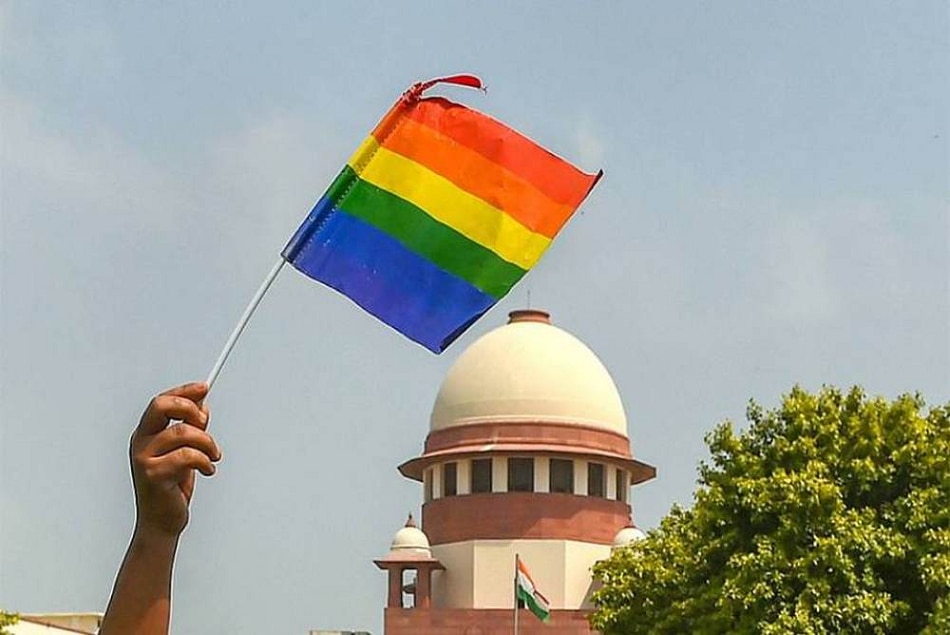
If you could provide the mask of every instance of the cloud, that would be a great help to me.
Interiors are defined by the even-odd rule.
[[[130,227],[134,224],[152,231],[173,226],[175,219],[168,216],[168,211],[182,208],[181,193],[171,178],[137,149],[123,142],[114,132],[104,127],[73,129],[68,133],[56,130],[44,122],[44,113],[27,98],[6,92],[0,101],[3,118],[2,154],[0,161],[4,175],[3,197],[6,205],[14,202],[18,205],[42,205],[43,209],[6,209],[5,214],[26,215],[55,213],[58,222],[100,223],[104,229],[113,226]]]
[[[76,88],[107,83],[122,70],[124,61],[114,29],[106,17],[111,17],[108,9],[101,10],[92,6],[62,6],[57,9],[46,3],[9,3],[0,3],[0,40],[5,61],[5,85],[15,85],[18,80],[37,94],[56,90],[65,84]],[[57,95],[47,94],[48,99],[55,101]],[[80,96],[83,90],[71,93],[73,97]],[[44,82],[37,82],[35,78],[43,78]]]
[[[38,228],[48,222],[82,224],[85,233],[117,237],[123,240],[160,240],[164,234],[174,243],[182,231],[203,231],[216,236],[248,237],[256,241],[272,240],[275,253],[345,161],[343,145],[334,134],[302,116],[284,113],[261,115],[217,138],[205,140],[191,156],[172,162],[124,140],[116,130],[99,122],[60,130],[50,123],[52,118],[27,97],[6,91],[0,99],[3,123],[1,166],[4,177],[3,196],[6,219]]]
[[[342,143],[333,133],[300,116],[290,113],[275,113],[259,118],[225,138],[217,139],[209,149],[207,158],[209,189],[228,202],[227,216],[232,220],[253,222],[260,229],[250,235],[274,230],[286,235],[294,229],[287,224],[301,221],[346,160],[346,154]]]
[[[585,170],[596,170],[602,168],[605,162],[606,145],[601,136],[595,131],[592,123],[586,117],[578,123],[574,130],[574,143],[576,148],[577,163]]]
[[[841,309],[841,293],[836,286],[829,257],[830,246],[824,234],[816,226],[800,216],[781,216],[766,238],[767,252],[765,256],[766,275],[769,292],[765,300],[765,311],[768,317],[779,321],[813,325],[827,323],[838,317]]]

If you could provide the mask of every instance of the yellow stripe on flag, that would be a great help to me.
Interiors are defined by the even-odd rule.
[[[368,137],[351,158],[349,164],[362,179],[414,204],[435,219],[499,255],[503,259],[525,269],[531,268],[551,243],[551,239],[541,234],[533,232],[504,212],[483,200],[461,189],[450,181],[422,165],[380,146],[373,137]]]

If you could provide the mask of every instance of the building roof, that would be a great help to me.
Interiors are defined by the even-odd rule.
[[[436,431],[455,427],[496,422],[515,423],[521,422],[566,424],[603,429],[627,437],[627,419],[618,391],[609,373],[593,351],[571,334],[551,324],[548,313],[536,310],[512,311],[509,323],[484,335],[466,349],[450,369],[441,386],[431,414],[430,429]]]
[[[418,565],[425,564],[432,565],[432,568],[443,569],[442,565],[432,555],[429,540],[425,533],[418,528],[413,517],[410,513],[404,527],[400,528],[396,533],[391,544],[390,550],[386,556],[374,562],[378,567],[384,569],[393,564],[410,564]]]
[[[391,552],[410,551],[420,552],[427,556],[431,555],[429,540],[423,531],[418,528],[411,513],[410,513],[404,527],[400,528],[396,533],[391,544]]]
[[[6,628],[14,635],[92,635],[97,631],[103,617],[103,613],[88,612],[84,613],[61,613],[21,614],[17,623]]]

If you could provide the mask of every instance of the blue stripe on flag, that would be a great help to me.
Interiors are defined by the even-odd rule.
[[[498,300],[458,277],[443,270],[404,246],[391,236],[335,207],[331,210],[315,208],[312,220],[321,221],[303,241],[294,241],[294,249],[284,251],[289,262],[304,274],[341,292],[377,318],[434,352],[440,353]]]

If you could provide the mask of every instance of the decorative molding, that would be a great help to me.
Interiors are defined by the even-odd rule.
[[[475,494],[437,499],[424,504],[422,510],[423,528],[432,546],[481,539],[565,539],[607,545],[612,545],[616,532],[632,523],[630,505],[619,501],[561,493],[506,492]]]

